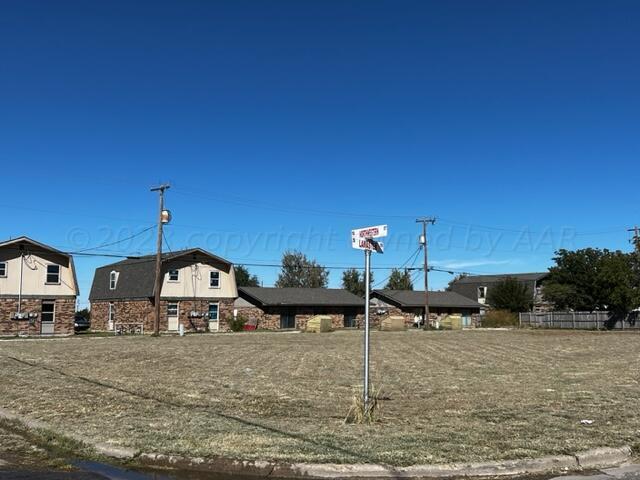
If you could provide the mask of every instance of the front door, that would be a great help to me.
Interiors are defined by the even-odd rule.
[[[108,308],[108,323],[107,327],[109,331],[113,331],[114,330],[115,322],[115,307],[114,303],[109,303]]]
[[[50,335],[54,333],[55,327],[55,301],[51,300],[42,300],[41,319],[41,335]]]
[[[356,309],[352,308],[346,308],[344,312],[344,327],[347,328],[353,328],[357,326],[356,320],[357,316],[357,312]]]
[[[167,304],[167,309],[168,331],[177,331],[178,329],[179,307],[177,302],[172,302]]]
[[[280,329],[294,329],[296,326],[295,318],[296,314],[295,309],[291,308],[287,308],[289,309],[285,309],[281,312],[280,319]]]
[[[210,332],[215,332],[219,331],[219,303],[210,303],[208,311],[208,327]]]

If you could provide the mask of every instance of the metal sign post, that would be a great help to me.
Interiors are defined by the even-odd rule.
[[[371,258],[371,252],[375,251],[379,253],[383,253],[383,244],[374,239],[387,236],[387,225],[380,225],[378,226],[361,228],[361,229],[352,230],[352,247],[356,249],[364,250],[365,258],[365,314],[364,357],[364,372],[363,401],[365,412],[369,409],[369,387],[370,339],[370,280]]]
[[[365,258],[365,324],[364,347],[364,376],[363,399],[364,407],[366,412],[368,408],[369,398],[369,361],[370,339],[370,323],[369,319],[370,313],[370,267],[371,249],[364,250]]]

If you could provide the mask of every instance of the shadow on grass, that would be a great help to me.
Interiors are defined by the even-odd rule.
[[[64,377],[82,381],[93,385],[112,390],[141,399],[147,400],[166,405],[170,407],[202,411],[215,416],[238,423],[245,426],[259,429],[285,437],[300,441],[313,446],[329,449],[351,457],[365,463],[377,463],[375,459],[373,458],[329,442],[312,439],[300,434],[286,431],[267,425],[261,423],[214,411],[207,407],[201,405],[184,403],[163,399],[148,394],[130,390],[97,380],[78,375],[74,375],[61,370],[36,363],[24,360],[11,356],[6,357],[18,363],[34,368],[38,368],[52,372]],[[390,466],[386,466],[389,472],[394,474],[398,471]]]

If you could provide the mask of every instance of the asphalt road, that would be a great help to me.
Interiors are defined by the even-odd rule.
[[[79,468],[85,468],[85,471],[66,472],[56,471],[0,470],[0,480],[141,480],[244,480],[240,477],[230,476],[223,476],[201,472],[175,472],[167,473],[145,472],[127,470],[102,464],[87,464]],[[633,464],[620,467],[602,470],[603,471],[558,476],[532,477],[538,480],[640,480],[640,464]],[[517,477],[521,480],[527,480],[527,477]]]

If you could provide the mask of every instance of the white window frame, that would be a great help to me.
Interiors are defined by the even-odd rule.
[[[221,278],[220,271],[215,270],[211,270],[209,276],[209,288],[216,289],[222,288],[221,287]],[[217,276],[217,285],[212,285],[213,275],[216,274]]]
[[[3,261],[5,262],[0,262],[0,265],[4,272],[0,274],[0,278],[5,278],[7,277],[8,263],[9,262]]]
[[[167,281],[173,283],[178,283],[180,280],[180,270],[178,269],[169,269],[167,273]],[[177,277],[174,281],[171,277],[172,272],[175,272],[177,275]]]
[[[117,271],[113,270],[112,270],[109,275],[109,289],[114,291],[117,287],[118,277],[119,276]]]
[[[58,264],[47,264],[46,266],[45,279],[45,284],[50,285],[60,285],[61,281],[61,266]],[[57,278],[58,278],[56,282],[52,282],[48,281],[49,273],[49,268],[51,267],[57,267],[58,269]]]
[[[211,322],[219,322],[220,316],[220,306],[219,302],[210,302],[208,306],[207,314],[208,316],[208,320]],[[217,315],[215,319],[212,319],[210,316],[211,307],[212,305],[216,305],[217,307],[216,311]]]
[[[179,317],[180,307],[180,302],[176,301],[174,302],[167,302],[166,313],[168,318],[169,317]],[[175,315],[169,313],[170,311],[169,306],[171,305],[175,305]]]
[[[487,287],[485,286],[479,286],[477,289],[478,300],[479,299],[486,299],[487,293]],[[481,294],[482,291],[482,296]]]

